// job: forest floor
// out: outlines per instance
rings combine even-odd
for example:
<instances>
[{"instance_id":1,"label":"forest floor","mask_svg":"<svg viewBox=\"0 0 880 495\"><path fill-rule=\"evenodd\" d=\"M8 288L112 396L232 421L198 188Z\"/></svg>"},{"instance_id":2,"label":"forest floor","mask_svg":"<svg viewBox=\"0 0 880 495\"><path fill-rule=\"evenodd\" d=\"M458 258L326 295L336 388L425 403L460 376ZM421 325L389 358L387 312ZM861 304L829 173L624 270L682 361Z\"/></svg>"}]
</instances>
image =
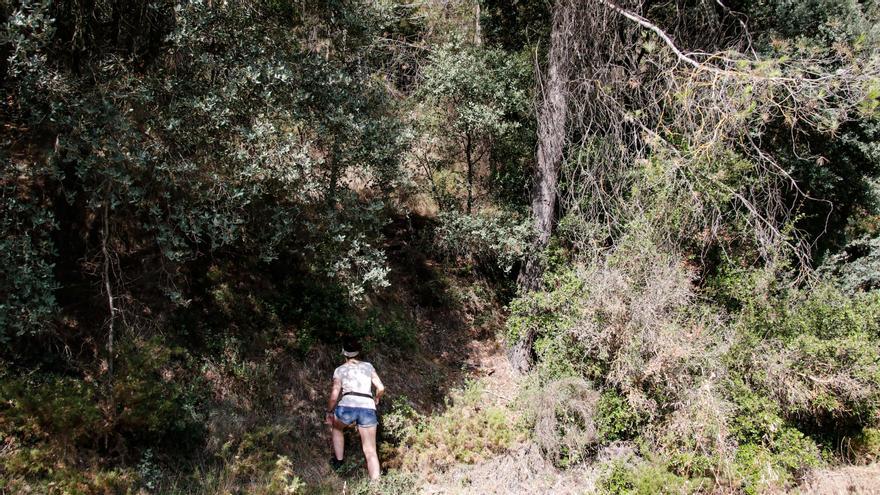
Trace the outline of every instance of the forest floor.
<instances>
[{"instance_id":1,"label":"forest floor","mask_svg":"<svg viewBox=\"0 0 880 495\"><path fill-rule=\"evenodd\" d=\"M875 495L880 494L880 464L875 463L867 466L848 466L829 469L818 469L808 474L803 482L795 492L805 495L845 495L854 494Z\"/></svg>"},{"instance_id":2,"label":"forest floor","mask_svg":"<svg viewBox=\"0 0 880 495\"><path fill-rule=\"evenodd\" d=\"M392 226L388 250L393 291L385 291L369 302L375 308L404 322L393 331L410 332L415 344L402 349L380 342L363 357L374 364L388 391L380 407L380 450L387 481L403 474L411 484L378 493L469 494L580 494L597 492L609 466L616 461L627 462L637 459L633 445L619 442L599 449L592 461L560 469L545 457L521 423L530 380L514 372L508 361L502 336L507 312L497 286L469 270L451 266L424 253L417 242L419 229L402 221ZM272 355L282 370L270 388L272 395L281 397L281 407L261 413L245 391L257 382L232 383L227 374L207 369L204 378L211 384L217 403L208 420L209 451L222 452L229 438L244 438L229 468L229 484L220 483L215 489L198 493L234 493L236 473L249 467L248 455L257 461L274 452L290 459L293 471L305 484L305 493L363 493L366 472L356 431L347 432L346 463L339 474L330 469L330 432L323 419L333 369L343 362L338 348L317 341L304 356L295 356L277 348L252 356L255 362ZM825 468L808 473L794 492L809 494L880 494L880 465ZM513 432L512 441L490 451L480 451L463 462L449 445L474 432L474 424L459 423L459 415L473 419L489 409L500 411ZM448 430L424 441L420 451L395 446L385 426L399 404L410 406L428 429L438 424ZM480 395L463 404L456 403L466 388ZM419 455L415 464L401 459L408 455Z\"/></svg>"}]
</instances>

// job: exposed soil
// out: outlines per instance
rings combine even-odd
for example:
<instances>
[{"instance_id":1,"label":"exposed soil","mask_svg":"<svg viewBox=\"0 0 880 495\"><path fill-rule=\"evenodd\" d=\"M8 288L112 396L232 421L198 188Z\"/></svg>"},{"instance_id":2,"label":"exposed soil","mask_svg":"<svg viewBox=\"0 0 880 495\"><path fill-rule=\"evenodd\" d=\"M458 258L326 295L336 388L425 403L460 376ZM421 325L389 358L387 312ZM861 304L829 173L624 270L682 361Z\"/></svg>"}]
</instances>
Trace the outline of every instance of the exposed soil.
<instances>
[{"instance_id":1,"label":"exposed soil","mask_svg":"<svg viewBox=\"0 0 880 495\"><path fill-rule=\"evenodd\" d=\"M880 494L880 463L864 466L849 466L831 469L821 469L811 472L795 492L805 495L873 495Z\"/></svg>"}]
</instances>

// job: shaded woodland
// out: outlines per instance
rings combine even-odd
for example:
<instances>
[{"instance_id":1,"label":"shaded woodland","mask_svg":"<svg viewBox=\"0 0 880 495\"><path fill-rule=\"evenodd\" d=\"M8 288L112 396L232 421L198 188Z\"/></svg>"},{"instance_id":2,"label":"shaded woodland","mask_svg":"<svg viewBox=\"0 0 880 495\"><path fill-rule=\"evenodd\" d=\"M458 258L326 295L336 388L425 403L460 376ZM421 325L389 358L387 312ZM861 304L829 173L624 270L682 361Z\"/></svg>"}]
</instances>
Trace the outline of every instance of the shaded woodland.
<instances>
[{"instance_id":1,"label":"shaded woodland","mask_svg":"<svg viewBox=\"0 0 880 495\"><path fill-rule=\"evenodd\" d=\"M874 0L515 0L2 0L0 139L0 494L555 493L778 493L816 485L825 471L876 468L880 445L880 3ZM341 341L357 337L390 391L380 410L381 482L369 484L357 457L332 472L322 414Z\"/></svg>"}]
</instances>

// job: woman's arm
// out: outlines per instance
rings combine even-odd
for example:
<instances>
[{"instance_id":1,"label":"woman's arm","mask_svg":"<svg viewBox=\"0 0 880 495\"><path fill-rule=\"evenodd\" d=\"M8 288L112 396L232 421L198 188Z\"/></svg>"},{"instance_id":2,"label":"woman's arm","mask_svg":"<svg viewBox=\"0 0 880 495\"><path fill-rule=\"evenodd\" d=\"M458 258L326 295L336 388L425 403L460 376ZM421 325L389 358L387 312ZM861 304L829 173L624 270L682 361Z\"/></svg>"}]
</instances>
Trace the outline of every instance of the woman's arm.
<instances>
[{"instance_id":1,"label":"woman's arm","mask_svg":"<svg viewBox=\"0 0 880 495\"><path fill-rule=\"evenodd\" d=\"M333 381L332 387L328 401L325 417L328 423L332 422L333 411L338 401L342 386L340 378L334 378Z\"/></svg>"},{"instance_id":2,"label":"woman's arm","mask_svg":"<svg viewBox=\"0 0 880 495\"><path fill-rule=\"evenodd\" d=\"M377 406L381 398L384 394L385 388L378 375L374 370L371 376L371 380L373 385L376 389L375 402Z\"/></svg>"}]
</instances>

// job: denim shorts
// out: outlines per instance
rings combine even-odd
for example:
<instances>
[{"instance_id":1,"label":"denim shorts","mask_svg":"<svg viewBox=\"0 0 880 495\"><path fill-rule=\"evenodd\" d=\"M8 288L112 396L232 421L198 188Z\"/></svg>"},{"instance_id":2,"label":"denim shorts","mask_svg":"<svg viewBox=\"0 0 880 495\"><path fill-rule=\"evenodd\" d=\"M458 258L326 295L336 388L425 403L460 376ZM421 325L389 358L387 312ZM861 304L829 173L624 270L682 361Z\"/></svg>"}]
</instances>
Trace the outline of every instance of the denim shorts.
<instances>
[{"instance_id":1,"label":"denim shorts","mask_svg":"<svg viewBox=\"0 0 880 495\"><path fill-rule=\"evenodd\" d=\"M336 418L341 422L349 426L356 421L358 427L365 427L363 428L373 427L378 425L378 420L376 410L368 408L340 406L336 406L334 413Z\"/></svg>"}]
</instances>

